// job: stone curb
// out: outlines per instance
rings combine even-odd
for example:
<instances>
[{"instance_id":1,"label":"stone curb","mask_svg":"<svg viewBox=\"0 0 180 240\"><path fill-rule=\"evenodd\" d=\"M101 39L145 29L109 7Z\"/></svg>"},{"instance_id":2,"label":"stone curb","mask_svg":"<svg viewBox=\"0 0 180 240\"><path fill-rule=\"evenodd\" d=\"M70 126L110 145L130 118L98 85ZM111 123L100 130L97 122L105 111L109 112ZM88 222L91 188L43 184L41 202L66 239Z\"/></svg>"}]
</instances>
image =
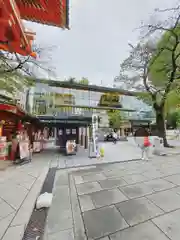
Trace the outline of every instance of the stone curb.
<instances>
[{"instance_id":1,"label":"stone curb","mask_svg":"<svg viewBox=\"0 0 180 240\"><path fill-rule=\"evenodd\" d=\"M61 167L57 168L57 170L61 170L68 169L77 168L86 167L93 166L97 166L101 165L99 166L106 165L120 163L124 163L128 162L139 161L142 159L138 158L137 159L133 159L120 161L108 162L101 162L92 164L84 165L75 166Z\"/></svg>"},{"instance_id":2,"label":"stone curb","mask_svg":"<svg viewBox=\"0 0 180 240\"><path fill-rule=\"evenodd\" d=\"M46 177L49 170L49 165L42 170L42 172L33 185L26 197L21 206L17 212L15 216L11 222L2 240L11 240L13 239L18 240L22 240L27 226L34 208L36 201L36 200L39 195Z\"/></svg>"}]
</instances>

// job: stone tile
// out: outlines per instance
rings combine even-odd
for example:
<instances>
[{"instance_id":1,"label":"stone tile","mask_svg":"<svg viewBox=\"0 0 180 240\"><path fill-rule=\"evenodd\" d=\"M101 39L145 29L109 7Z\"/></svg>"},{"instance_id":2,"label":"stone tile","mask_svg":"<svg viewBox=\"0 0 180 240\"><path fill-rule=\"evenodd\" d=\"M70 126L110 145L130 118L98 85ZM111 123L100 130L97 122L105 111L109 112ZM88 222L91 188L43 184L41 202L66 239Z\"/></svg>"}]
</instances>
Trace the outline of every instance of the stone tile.
<instances>
[{"instance_id":1,"label":"stone tile","mask_svg":"<svg viewBox=\"0 0 180 240\"><path fill-rule=\"evenodd\" d=\"M69 210L59 211L57 207L53 207L53 209L51 208L48 215L47 222L47 230L49 234L56 232L58 232L62 230L66 230L67 229L72 228L73 225L72 214L71 210Z\"/></svg>"},{"instance_id":2,"label":"stone tile","mask_svg":"<svg viewBox=\"0 0 180 240\"><path fill-rule=\"evenodd\" d=\"M11 213L15 212L15 209L14 209L9 205L5 202L3 201L1 202L0 203L0 220L5 217L9 215Z\"/></svg>"},{"instance_id":3,"label":"stone tile","mask_svg":"<svg viewBox=\"0 0 180 240\"><path fill-rule=\"evenodd\" d=\"M95 208L95 207L90 196L88 195L83 195L79 196L79 198L81 209L82 212L91 210Z\"/></svg>"},{"instance_id":4,"label":"stone tile","mask_svg":"<svg viewBox=\"0 0 180 240\"><path fill-rule=\"evenodd\" d=\"M69 187L67 186L60 186L57 184L55 185L57 186L55 189L53 195L53 199L51 207L50 207L47 219L47 229L48 233L52 233L57 232L71 228L72 228L73 224L72 215L72 211L70 201L70 194Z\"/></svg>"},{"instance_id":5,"label":"stone tile","mask_svg":"<svg viewBox=\"0 0 180 240\"><path fill-rule=\"evenodd\" d=\"M84 218L84 221L87 233L88 238L93 239L100 238L106 236L111 233L113 233L117 231L125 228L129 226L127 224L125 221L122 217L117 209L113 206L108 206L110 207L106 207L90 211L86 212L83 214Z\"/></svg>"},{"instance_id":6,"label":"stone tile","mask_svg":"<svg viewBox=\"0 0 180 240\"><path fill-rule=\"evenodd\" d=\"M24 201L21 206L11 224L11 226L20 225L27 225L31 216L38 194L39 196L40 191L42 188L43 184L48 172L48 168L46 171L42 172L42 174L41 174L33 185Z\"/></svg>"},{"instance_id":7,"label":"stone tile","mask_svg":"<svg viewBox=\"0 0 180 240\"><path fill-rule=\"evenodd\" d=\"M152 220L169 238L175 240L179 240L180 236L180 220L179 222L180 216L180 210L179 210L172 212L156 218Z\"/></svg>"},{"instance_id":8,"label":"stone tile","mask_svg":"<svg viewBox=\"0 0 180 240\"><path fill-rule=\"evenodd\" d=\"M94 204L96 208L108 205L110 205L127 200L127 197L118 189L113 189L109 190L105 190L94 193L93 193L90 195Z\"/></svg>"},{"instance_id":9,"label":"stone tile","mask_svg":"<svg viewBox=\"0 0 180 240\"><path fill-rule=\"evenodd\" d=\"M77 185L77 191L79 195L87 194L90 193L102 190L102 189L99 183L95 182L91 182L93 183L86 183Z\"/></svg>"},{"instance_id":10,"label":"stone tile","mask_svg":"<svg viewBox=\"0 0 180 240\"><path fill-rule=\"evenodd\" d=\"M140 198L127 201L122 203L116 204L116 206L121 213L124 218L128 224L132 226L139 223L143 222L159 215L163 213L163 211L156 206L149 200L143 197L144 198Z\"/></svg>"},{"instance_id":11,"label":"stone tile","mask_svg":"<svg viewBox=\"0 0 180 240\"><path fill-rule=\"evenodd\" d=\"M58 164L58 169L64 169L66 167L65 160L66 159L59 159Z\"/></svg>"},{"instance_id":12,"label":"stone tile","mask_svg":"<svg viewBox=\"0 0 180 240\"><path fill-rule=\"evenodd\" d=\"M180 208L180 196L178 194L171 190L167 190L162 192L157 193L147 196L147 198L154 202L154 203L166 212L167 212Z\"/></svg>"},{"instance_id":13,"label":"stone tile","mask_svg":"<svg viewBox=\"0 0 180 240\"><path fill-rule=\"evenodd\" d=\"M59 211L69 210L70 208L70 191L68 186L64 186L60 187L56 187L54 190L53 195L53 199L51 209L54 204L57 208L58 206ZM59 204L60 203L62 204Z\"/></svg>"},{"instance_id":14,"label":"stone tile","mask_svg":"<svg viewBox=\"0 0 180 240\"><path fill-rule=\"evenodd\" d=\"M109 240L109 238L108 237L104 237L99 239L97 240Z\"/></svg>"},{"instance_id":15,"label":"stone tile","mask_svg":"<svg viewBox=\"0 0 180 240\"><path fill-rule=\"evenodd\" d=\"M175 174L177 175L172 175L165 178L164 177L165 180L177 185L180 185L180 174Z\"/></svg>"},{"instance_id":16,"label":"stone tile","mask_svg":"<svg viewBox=\"0 0 180 240\"><path fill-rule=\"evenodd\" d=\"M5 200L8 204L12 206L13 208L18 209L22 203L28 193L28 190L25 188L19 185L15 184L12 182L7 182L3 184L0 184L0 188L1 198ZM7 190L8 188L8 192Z\"/></svg>"},{"instance_id":17,"label":"stone tile","mask_svg":"<svg viewBox=\"0 0 180 240\"><path fill-rule=\"evenodd\" d=\"M72 176L70 176L70 191L71 203L73 219L73 226L75 237L75 239L83 240L87 240L85 232L84 225L82 217L80 208L77 194L75 185Z\"/></svg>"},{"instance_id":18,"label":"stone tile","mask_svg":"<svg viewBox=\"0 0 180 240\"><path fill-rule=\"evenodd\" d=\"M80 184L84 183L82 176L77 176L79 175L75 176L74 175L74 179L76 184Z\"/></svg>"},{"instance_id":19,"label":"stone tile","mask_svg":"<svg viewBox=\"0 0 180 240\"><path fill-rule=\"evenodd\" d=\"M171 190L179 195L180 195L180 185L179 187L175 187L171 189Z\"/></svg>"},{"instance_id":20,"label":"stone tile","mask_svg":"<svg viewBox=\"0 0 180 240\"><path fill-rule=\"evenodd\" d=\"M153 193L153 192L152 188L151 188L145 184L143 183L138 183L140 184L135 184L127 186L121 187L120 188L121 191L129 198L135 198L140 197Z\"/></svg>"},{"instance_id":21,"label":"stone tile","mask_svg":"<svg viewBox=\"0 0 180 240\"><path fill-rule=\"evenodd\" d=\"M151 170L153 171L147 171L141 174L144 176L150 179L152 179L159 178L163 176L163 174L159 171Z\"/></svg>"},{"instance_id":22,"label":"stone tile","mask_svg":"<svg viewBox=\"0 0 180 240\"><path fill-rule=\"evenodd\" d=\"M32 176L27 174L28 173L21 172L17 172L19 173L15 174L11 180L14 183L18 184L24 187L29 190L32 186L36 180L36 178Z\"/></svg>"},{"instance_id":23,"label":"stone tile","mask_svg":"<svg viewBox=\"0 0 180 240\"><path fill-rule=\"evenodd\" d=\"M152 180L144 183L149 186L155 191L161 191L172 188L175 186L174 184L162 179L156 179Z\"/></svg>"},{"instance_id":24,"label":"stone tile","mask_svg":"<svg viewBox=\"0 0 180 240\"><path fill-rule=\"evenodd\" d=\"M56 172L56 174L54 184L55 187L61 187L69 184L69 182L68 175L66 171L62 171L60 170Z\"/></svg>"},{"instance_id":25,"label":"stone tile","mask_svg":"<svg viewBox=\"0 0 180 240\"><path fill-rule=\"evenodd\" d=\"M127 185L127 184L123 179L119 178L118 179L116 178L110 178L108 179L99 181L100 184L103 189L110 189L115 187Z\"/></svg>"},{"instance_id":26,"label":"stone tile","mask_svg":"<svg viewBox=\"0 0 180 240\"><path fill-rule=\"evenodd\" d=\"M143 182L149 180L148 178L140 174L131 174L133 175L129 175L122 177L128 184L135 184L133 183Z\"/></svg>"},{"instance_id":27,"label":"stone tile","mask_svg":"<svg viewBox=\"0 0 180 240\"><path fill-rule=\"evenodd\" d=\"M7 229L15 215L15 213L13 213L4 218L0 220L0 240L2 237L5 233Z\"/></svg>"},{"instance_id":28,"label":"stone tile","mask_svg":"<svg viewBox=\"0 0 180 240\"><path fill-rule=\"evenodd\" d=\"M110 235L110 240L168 240L168 239L154 224L150 222L147 222L124 230L116 233L112 235Z\"/></svg>"},{"instance_id":29,"label":"stone tile","mask_svg":"<svg viewBox=\"0 0 180 240\"><path fill-rule=\"evenodd\" d=\"M18 226L12 227L8 228L8 229L3 238L1 239L4 240L11 240L13 239L18 240L22 240L24 234L25 228L25 226L24 225L20 225Z\"/></svg>"},{"instance_id":30,"label":"stone tile","mask_svg":"<svg viewBox=\"0 0 180 240\"><path fill-rule=\"evenodd\" d=\"M98 173L96 174L90 174L82 176L84 182L92 182L101 180L105 180L106 178L102 173Z\"/></svg>"},{"instance_id":31,"label":"stone tile","mask_svg":"<svg viewBox=\"0 0 180 240\"><path fill-rule=\"evenodd\" d=\"M95 173L98 173L102 170L97 166L89 166L87 167L81 167L77 170L76 168L73 172L73 175L82 176Z\"/></svg>"},{"instance_id":32,"label":"stone tile","mask_svg":"<svg viewBox=\"0 0 180 240\"><path fill-rule=\"evenodd\" d=\"M114 169L116 170L112 170L103 172L106 177L109 178L119 178L125 175L126 175L126 174L125 170L120 170Z\"/></svg>"},{"instance_id":33,"label":"stone tile","mask_svg":"<svg viewBox=\"0 0 180 240\"><path fill-rule=\"evenodd\" d=\"M61 231L48 235L48 238L46 239L51 240L62 240L60 239L65 240L74 240L74 238L73 229L69 229L67 230Z\"/></svg>"}]
</instances>

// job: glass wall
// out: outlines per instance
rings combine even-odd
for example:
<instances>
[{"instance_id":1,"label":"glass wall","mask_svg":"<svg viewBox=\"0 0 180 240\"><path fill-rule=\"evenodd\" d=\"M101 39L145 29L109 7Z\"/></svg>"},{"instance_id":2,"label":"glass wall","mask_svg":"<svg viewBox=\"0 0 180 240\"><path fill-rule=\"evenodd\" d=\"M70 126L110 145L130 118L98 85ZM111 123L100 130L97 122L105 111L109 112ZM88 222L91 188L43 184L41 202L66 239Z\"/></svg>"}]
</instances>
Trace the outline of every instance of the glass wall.
<instances>
[{"instance_id":1,"label":"glass wall","mask_svg":"<svg viewBox=\"0 0 180 240\"><path fill-rule=\"evenodd\" d=\"M54 115L63 114L65 115L70 114L74 114L78 115L83 114L90 112L89 107L92 109L101 106L121 107L121 96L115 93L107 94L102 93L93 91L87 91L83 90L71 89L56 87L50 87L45 84L38 84L30 90L29 95L29 101L30 109L32 114L41 115Z\"/></svg>"}]
</instances>

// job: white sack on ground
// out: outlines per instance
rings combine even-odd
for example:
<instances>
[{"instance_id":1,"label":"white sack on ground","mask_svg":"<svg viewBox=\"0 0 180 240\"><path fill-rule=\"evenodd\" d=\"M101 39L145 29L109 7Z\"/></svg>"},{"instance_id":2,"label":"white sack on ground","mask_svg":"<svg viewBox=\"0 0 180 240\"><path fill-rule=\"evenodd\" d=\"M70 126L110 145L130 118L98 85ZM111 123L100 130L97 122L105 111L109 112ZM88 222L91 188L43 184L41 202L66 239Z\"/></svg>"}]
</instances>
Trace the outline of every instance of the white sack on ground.
<instances>
[{"instance_id":1,"label":"white sack on ground","mask_svg":"<svg viewBox=\"0 0 180 240\"><path fill-rule=\"evenodd\" d=\"M36 204L36 209L47 208L49 208L51 205L53 196L52 193L48 193L46 192L42 194L38 197Z\"/></svg>"}]
</instances>

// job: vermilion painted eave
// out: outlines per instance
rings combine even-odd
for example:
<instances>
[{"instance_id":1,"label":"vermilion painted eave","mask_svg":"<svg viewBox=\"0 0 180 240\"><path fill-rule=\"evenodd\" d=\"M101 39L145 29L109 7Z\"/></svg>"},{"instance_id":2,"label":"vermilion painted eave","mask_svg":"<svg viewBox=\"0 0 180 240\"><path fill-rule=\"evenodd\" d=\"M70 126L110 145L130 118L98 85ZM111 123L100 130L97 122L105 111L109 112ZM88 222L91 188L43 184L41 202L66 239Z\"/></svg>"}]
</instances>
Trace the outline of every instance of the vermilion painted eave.
<instances>
[{"instance_id":1,"label":"vermilion painted eave","mask_svg":"<svg viewBox=\"0 0 180 240\"><path fill-rule=\"evenodd\" d=\"M64 21L64 16L68 17L67 14L69 11L67 11L67 7L70 8L67 5L68 1L64 0L63 1L65 2L60 1L60 3L55 6L51 2L50 5L45 8L47 9L38 9L34 7L24 7L24 5L18 4L18 6L20 13L22 19L26 20L40 23L64 28L68 28L67 23L70 21Z\"/></svg>"},{"instance_id":2,"label":"vermilion painted eave","mask_svg":"<svg viewBox=\"0 0 180 240\"><path fill-rule=\"evenodd\" d=\"M25 112L21 110L18 106L7 104L0 104L0 111L4 111L13 113L21 117L25 116L27 114Z\"/></svg>"}]
</instances>

